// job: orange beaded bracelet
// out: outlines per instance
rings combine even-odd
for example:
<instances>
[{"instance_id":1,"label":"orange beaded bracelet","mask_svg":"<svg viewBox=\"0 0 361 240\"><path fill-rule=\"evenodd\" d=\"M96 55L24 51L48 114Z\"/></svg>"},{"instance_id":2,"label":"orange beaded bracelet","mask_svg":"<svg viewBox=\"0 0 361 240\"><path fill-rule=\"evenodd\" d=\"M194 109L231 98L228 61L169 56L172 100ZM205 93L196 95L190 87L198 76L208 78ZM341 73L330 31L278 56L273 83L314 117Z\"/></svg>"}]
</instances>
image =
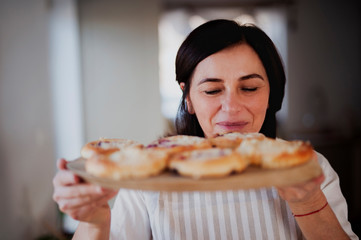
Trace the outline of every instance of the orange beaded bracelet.
<instances>
[{"instance_id":1,"label":"orange beaded bracelet","mask_svg":"<svg viewBox=\"0 0 361 240\"><path fill-rule=\"evenodd\" d=\"M322 210L328 205L328 202L325 202L327 203L320 208L320 209L304 214L294 214L292 213L294 217L302 217L314 214L321 211Z\"/></svg>"}]
</instances>

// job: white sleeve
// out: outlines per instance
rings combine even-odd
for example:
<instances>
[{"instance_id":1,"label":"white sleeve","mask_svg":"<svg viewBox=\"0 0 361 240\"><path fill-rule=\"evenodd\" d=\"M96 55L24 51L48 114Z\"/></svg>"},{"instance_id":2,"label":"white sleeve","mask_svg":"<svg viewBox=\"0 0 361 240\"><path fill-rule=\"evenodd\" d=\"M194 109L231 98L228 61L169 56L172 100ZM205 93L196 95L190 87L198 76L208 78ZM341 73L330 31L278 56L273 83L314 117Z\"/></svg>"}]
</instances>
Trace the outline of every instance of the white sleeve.
<instances>
[{"instance_id":1,"label":"white sleeve","mask_svg":"<svg viewBox=\"0 0 361 240\"><path fill-rule=\"evenodd\" d=\"M123 239L127 240L128 239L135 240L139 239L144 240L151 239L151 233L148 214L142 193L140 191L132 190L120 189L118 194L115 200L111 213L111 219L110 240Z\"/></svg>"},{"instance_id":2,"label":"white sleeve","mask_svg":"<svg viewBox=\"0 0 361 240\"><path fill-rule=\"evenodd\" d=\"M347 204L345 199L341 191L339 183L339 178L337 174L331 166L327 159L321 154L317 153L319 163L323 171L325 177L325 181L321 184L321 188L326 197L329 204L336 216L339 222L344 230L348 235L352 239L359 239L352 230L350 222L348 220L348 213Z\"/></svg>"}]
</instances>

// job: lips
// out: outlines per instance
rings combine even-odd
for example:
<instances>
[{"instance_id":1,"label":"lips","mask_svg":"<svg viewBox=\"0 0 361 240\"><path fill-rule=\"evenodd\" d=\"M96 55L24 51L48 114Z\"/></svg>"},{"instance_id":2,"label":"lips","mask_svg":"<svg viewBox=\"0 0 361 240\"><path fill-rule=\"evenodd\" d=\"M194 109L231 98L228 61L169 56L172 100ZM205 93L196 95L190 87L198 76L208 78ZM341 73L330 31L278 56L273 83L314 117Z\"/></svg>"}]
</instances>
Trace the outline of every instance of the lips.
<instances>
[{"instance_id":1,"label":"lips","mask_svg":"<svg viewBox=\"0 0 361 240\"><path fill-rule=\"evenodd\" d=\"M223 122L219 122L215 124L223 130L228 132L229 131L240 131L246 127L248 123L243 121L238 122L222 121Z\"/></svg>"}]
</instances>

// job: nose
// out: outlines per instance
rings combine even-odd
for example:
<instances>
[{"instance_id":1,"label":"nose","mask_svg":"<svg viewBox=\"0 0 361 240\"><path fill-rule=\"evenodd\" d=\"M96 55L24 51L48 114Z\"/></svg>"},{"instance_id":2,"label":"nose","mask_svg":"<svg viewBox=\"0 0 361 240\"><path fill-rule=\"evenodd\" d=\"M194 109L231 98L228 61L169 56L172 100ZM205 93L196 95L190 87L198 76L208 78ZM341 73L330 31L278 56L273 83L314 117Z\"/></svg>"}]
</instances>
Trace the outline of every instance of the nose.
<instances>
[{"instance_id":1,"label":"nose","mask_svg":"<svg viewBox=\"0 0 361 240\"><path fill-rule=\"evenodd\" d=\"M241 95L240 97L237 93L231 92L229 92L223 96L222 103L222 110L229 113L236 113L241 111L242 107L242 102Z\"/></svg>"}]
</instances>

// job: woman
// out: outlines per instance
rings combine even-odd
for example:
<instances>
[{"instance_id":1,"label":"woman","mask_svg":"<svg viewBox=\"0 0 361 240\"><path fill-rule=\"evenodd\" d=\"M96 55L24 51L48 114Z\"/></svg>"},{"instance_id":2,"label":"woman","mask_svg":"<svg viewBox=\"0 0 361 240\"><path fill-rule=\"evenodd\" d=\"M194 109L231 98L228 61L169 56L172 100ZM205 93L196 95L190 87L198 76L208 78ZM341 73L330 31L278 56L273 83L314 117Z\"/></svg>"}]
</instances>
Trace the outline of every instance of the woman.
<instances>
[{"instance_id":1,"label":"woman","mask_svg":"<svg viewBox=\"0 0 361 240\"><path fill-rule=\"evenodd\" d=\"M112 211L106 202L117 193L88 184L80 183L80 179L65 170L66 161L62 159L58 164L60 170L54 178L54 198L62 211L81 221L74 238L99 239L152 239L298 239L304 237L308 239L341 239L356 238L347 219L347 207L338 184L338 177L324 157L315 153L315 157L322 167L324 174L305 183L289 187L217 192L151 192L131 190L119 190ZM179 49L176 61L176 76L182 90L183 95L176 122L177 134L183 134L210 137L226 132L260 132L269 137L276 137L276 127L275 114L280 109L284 93L285 77L281 60L272 42L263 31L253 26L239 26L236 22L225 20L214 20L200 26L188 36Z\"/></svg>"}]
</instances>

